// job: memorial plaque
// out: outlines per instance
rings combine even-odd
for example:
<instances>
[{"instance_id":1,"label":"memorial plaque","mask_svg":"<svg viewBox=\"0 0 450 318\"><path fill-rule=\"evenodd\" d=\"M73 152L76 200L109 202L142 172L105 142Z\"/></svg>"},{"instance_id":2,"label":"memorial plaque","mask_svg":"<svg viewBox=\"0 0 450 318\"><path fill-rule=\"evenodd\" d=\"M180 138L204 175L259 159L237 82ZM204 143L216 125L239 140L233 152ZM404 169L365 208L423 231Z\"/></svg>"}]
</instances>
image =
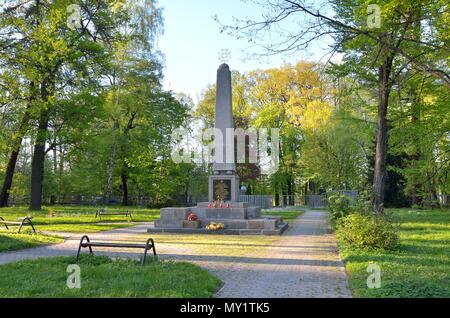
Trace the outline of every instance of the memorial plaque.
<instances>
[{"instance_id":1,"label":"memorial plaque","mask_svg":"<svg viewBox=\"0 0 450 318\"><path fill-rule=\"evenodd\" d=\"M218 179L220 180L214 180L213 179L214 199L215 201L219 195L222 200L228 201L231 201L231 180L222 180Z\"/></svg>"}]
</instances>

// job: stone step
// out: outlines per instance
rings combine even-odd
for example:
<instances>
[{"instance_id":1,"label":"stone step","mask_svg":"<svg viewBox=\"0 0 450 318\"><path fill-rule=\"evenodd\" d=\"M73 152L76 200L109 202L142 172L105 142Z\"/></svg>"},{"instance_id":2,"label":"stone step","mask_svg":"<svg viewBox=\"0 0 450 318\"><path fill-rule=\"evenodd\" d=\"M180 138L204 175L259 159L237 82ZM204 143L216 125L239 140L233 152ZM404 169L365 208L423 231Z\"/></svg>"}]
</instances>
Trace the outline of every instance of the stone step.
<instances>
[{"instance_id":1,"label":"stone step","mask_svg":"<svg viewBox=\"0 0 450 318\"><path fill-rule=\"evenodd\" d=\"M196 214L200 219L214 219L218 218L223 219L240 219L259 218L261 215L261 209L257 207L237 208L239 207L227 208L215 208L199 207L191 208L191 212Z\"/></svg>"},{"instance_id":2,"label":"stone step","mask_svg":"<svg viewBox=\"0 0 450 318\"><path fill-rule=\"evenodd\" d=\"M280 219L276 218L262 218L246 220L242 219L225 219L217 218L215 219L200 219L201 227L203 228L213 222L216 223L220 223L224 224L227 229L239 229L270 230L274 230L282 223ZM155 220L155 227L160 228L183 228L183 220Z\"/></svg>"},{"instance_id":3,"label":"stone step","mask_svg":"<svg viewBox=\"0 0 450 318\"><path fill-rule=\"evenodd\" d=\"M276 229L272 230L244 229L225 229L217 231L211 231L204 228L197 229L183 228L150 228L146 231L149 233L162 233L185 234L209 234L214 235L212 234L221 235L281 235L288 227L288 223L281 223Z\"/></svg>"}]
</instances>

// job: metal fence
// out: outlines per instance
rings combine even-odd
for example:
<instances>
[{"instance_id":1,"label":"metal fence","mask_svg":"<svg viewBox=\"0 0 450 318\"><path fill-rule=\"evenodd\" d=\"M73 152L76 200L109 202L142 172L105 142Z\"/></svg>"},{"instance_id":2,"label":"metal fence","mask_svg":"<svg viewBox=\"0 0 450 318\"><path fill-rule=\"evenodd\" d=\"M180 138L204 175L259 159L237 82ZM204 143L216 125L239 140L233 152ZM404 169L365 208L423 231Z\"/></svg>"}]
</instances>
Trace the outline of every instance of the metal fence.
<instances>
[{"instance_id":1,"label":"metal fence","mask_svg":"<svg viewBox=\"0 0 450 318\"><path fill-rule=\"evenodd\" d=\"M273 196L269 195L240 195L240 202L247 202L252 206L258 206L264 209L267 209L273 207Z\"/></svg>"},{"instance_id":2,"label":"metal fence","mask_svg":"<svg viewBox=\"0 0 450 318\"><path fill-rule=\"evenodd\" d=\"M358 193L356 190L339 190L341 191L337 191L323 194L319 195L306 195L305 198L306 205L307 205L311 208L326 208L328 205L328 198L332 195L339 193L345 195L346 195L351 198L352 201L355 201L357 199Z\"/></svg>"},{"instance_id":3,"label":"metal fence","mask_svg":"<svg viewBox=\"0 0 450 318\"><path fill-rule=\"evenodd\" d=\"M258 206L264 209L267 209L279 207L289 207L305 205L305 197L298 195L280 195L278 198L278 203L277 203L274 195L240 195L240 202L248 202L252 206Z\"/></svg>"},{"instance_id":4,"label":"metal fence","mask_svg":"<svg viewBox=\"0 0 450 318\"><path fill-rule=\"evenodd\" d=\"M326 195L307 195L305 196L306 200L306 205L307 205L311 208L326 208L328 205L328 199Z\"/></svg>"}]
</instances>

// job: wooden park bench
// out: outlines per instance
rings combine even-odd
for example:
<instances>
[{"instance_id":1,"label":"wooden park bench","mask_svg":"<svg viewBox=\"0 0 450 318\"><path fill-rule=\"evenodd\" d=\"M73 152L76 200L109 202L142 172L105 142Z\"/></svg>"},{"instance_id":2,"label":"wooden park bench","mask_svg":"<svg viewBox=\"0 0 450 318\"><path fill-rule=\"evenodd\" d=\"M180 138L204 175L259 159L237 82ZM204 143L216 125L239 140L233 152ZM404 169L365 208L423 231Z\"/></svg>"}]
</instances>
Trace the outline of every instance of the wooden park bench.
<instances>
[{"instance_id":1,"label":"wooden park bench","mask_svg":"<svg viewBox=\"0 0 450 318\"><path fill-rule=\"evenodd\" d=\"M153 239L149 238L145 244L120 243L122 242L91 242L88 236L86 235L81 238L77 254L77 263L80 256L81 248L89 248L90 254L93 254L92 247L102 247L125 248L129 248L144 249L144 253L143 257L140 264L144 266L148 250L153 250L154 257L156 258L157 256Z\"/></svg>"},{"instance_id":2,"label":"wooden park bench","mask_svg":"<svg viewBox=\"0 0 450 318\"><path fill-rule=\"evenodd\" d=\"M36 232L36 231L31 220L33 218L30 216L26 216L28 217L19 218L20 221L7 221L2 217L0 217L0 224L6 225L5 226L8 231L9 229L8 225L13 226L19 226L18 233L20 233L23 226L31 226L32 229L35 234Z\"/></svg>"},{"instance_id":3,"label":"wooden park bench","mask_svg":"<svg viewBox=\"0 0 450 318\"><path fill-rule=\"evenodd\" d=\"M95 216L96 218L99 217L100 221L102 216L117 216L122 215L127 217L128 215L130 218L130 220L132 220L132 216L130 211L128 210L121 212L117 212L107 211L104 209L99 209L101 210L97 210Z\"/></svg>"}]
</instances>

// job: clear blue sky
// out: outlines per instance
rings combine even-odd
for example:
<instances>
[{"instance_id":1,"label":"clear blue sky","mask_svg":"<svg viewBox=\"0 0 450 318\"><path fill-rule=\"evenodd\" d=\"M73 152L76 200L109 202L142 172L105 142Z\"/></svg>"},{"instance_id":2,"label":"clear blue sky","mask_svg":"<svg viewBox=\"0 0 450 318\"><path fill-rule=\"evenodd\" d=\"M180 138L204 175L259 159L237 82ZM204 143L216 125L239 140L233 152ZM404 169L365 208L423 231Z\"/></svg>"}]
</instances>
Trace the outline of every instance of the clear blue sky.
<instances>
[{"instance_id":1,"label":"clear blue sky","mask_svg":"<svg viewBox=\"0 0 450 318\"><path fill-rule=\"evenodd\" d=\"M218 52L223 49L231 50L230 68L243 72L259 68L267 68L280 66L284 63L294 63L301 59L318 61L323 55L325 51L321 50L316 46L306 52L300 52L294 56L280 56L265 58L258 61L243 61L246 49L250 46L246 39L239 40L224 33L220 34L220 26L212 18L216 14L222 23L232 24L232 17L243 18L247 17L258 18L263 14L264 10L250 1L232 0L159 0L158 6L163 7L164 27L165 31L158 41L159 48L165 55L165 88L178 92L188 93L195 101L203 89L210 83L215 83L216 70L219 64Z\"/></svg>"}]
</instances>

